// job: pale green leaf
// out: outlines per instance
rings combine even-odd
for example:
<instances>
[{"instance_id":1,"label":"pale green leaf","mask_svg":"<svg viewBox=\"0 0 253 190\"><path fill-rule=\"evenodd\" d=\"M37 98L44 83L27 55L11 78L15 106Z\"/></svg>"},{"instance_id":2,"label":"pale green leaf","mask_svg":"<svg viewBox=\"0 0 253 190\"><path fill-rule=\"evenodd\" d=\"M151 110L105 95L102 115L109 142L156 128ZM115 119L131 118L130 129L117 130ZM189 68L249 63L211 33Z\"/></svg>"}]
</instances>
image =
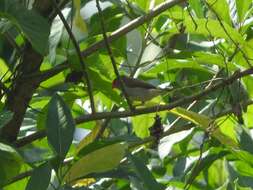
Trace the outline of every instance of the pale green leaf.
<instances>
[{"instance_id":1,"label":"pale green leaf","mask_svg":"<svg viewBox=\"0 0 253 190\"><path fill-rule=\"evenodd\" d=\"M114 169L116 167L117 167L120 162L123 158L125 153L126 148L126 144L118 143L116 143L94 151L88 154L81 158L76 162L74 163L67 173L64 180L67 182L72 182L78 179L79 178L83 177L88 174L93 173L98 173L103 172Z\"/></svg>"},{"instance_id":2,"label":"pale green leaf","mask_svg":"<svg viewBox=\"0 0 253 190\"><path fill-rule=\"evenodd\" d=\"M199 114L192 111L190 111L180 107L178 107L171 110L170 111L170 112L187 120L201 127L201 129L206 130L204 131L209 131L209 133L223 144L234 148L238 147L238 143L234 140L228 136L227 136L221 132L221 130L217 127L217 123L215 121L208 117L204 115Z\"/></svg>"},{"instance_id":3,"label":"pale green leaf","mask_svg":"<svg viewBox=\"0 0 253 190\"><path fill-rule=\"evenodd\" d=\"M85 22L80 13L81 5L81 0L74 0L73 3L75 9L74 22L75 26L81 31L84 33L87 33L88 31L87 26Z\"/></svg>"}]
</instances>

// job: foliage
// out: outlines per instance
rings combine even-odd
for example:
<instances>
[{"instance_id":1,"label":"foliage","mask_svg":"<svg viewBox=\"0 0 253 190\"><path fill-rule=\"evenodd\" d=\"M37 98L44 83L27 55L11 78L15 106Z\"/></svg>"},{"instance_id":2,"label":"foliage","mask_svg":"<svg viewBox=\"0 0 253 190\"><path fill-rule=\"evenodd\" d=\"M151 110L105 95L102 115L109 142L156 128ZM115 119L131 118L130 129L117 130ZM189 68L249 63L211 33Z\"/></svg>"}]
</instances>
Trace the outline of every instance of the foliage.
<instances>
[{"instance_id":1,"label":"foliage","mask_svg":"<svg viewBox=\"0 0 253 190\"><path fill-rule=\"evenodd\" d=\"M253 104L253 68L253 29L252 11L253 5L251 0L191 0L187 1L179 0L166 1L154 0L101 1L98 7L98 1L82 0L64 1L42 0L0 0L0 173L0 186L3 190L22 189L29 190L33 189L48 190L54 189L111 190L121 190L136 189L140 190L185 189L253 189L253 150L252 146ZM162 88L169 85L172 90L145 103L127 101L126 94L112 88L112 82L118 74L122 75L133 76Z\"/></svg>"}]
</instances>

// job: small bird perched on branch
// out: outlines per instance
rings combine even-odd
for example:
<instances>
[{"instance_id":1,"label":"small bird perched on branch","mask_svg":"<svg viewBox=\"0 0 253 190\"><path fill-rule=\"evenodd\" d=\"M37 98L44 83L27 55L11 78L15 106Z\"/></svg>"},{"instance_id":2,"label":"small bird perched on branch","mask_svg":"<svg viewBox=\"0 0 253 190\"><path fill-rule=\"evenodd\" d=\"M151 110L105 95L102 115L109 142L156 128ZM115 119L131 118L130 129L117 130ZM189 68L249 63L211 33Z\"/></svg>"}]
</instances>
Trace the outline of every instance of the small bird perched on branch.
<instances>
[{"instance_id":1,"label":"small bird perched on branch","mask_svg":"<svg viewBox=\"0 0 253 190\"><path fill-rule=\"evenodd\" d=\"M144 102L149 100L155 97L163 94L171 90L171 88L162 89L157 87L153 85L138 79L132 78L125 76L120 76L122 82L125 87L125 89L127 94L132 101L140 101L144 103ZM119 78L117 78L113 80L112 84L112 88L116 88L122 90Z\"/></svg>"}]
</instances>

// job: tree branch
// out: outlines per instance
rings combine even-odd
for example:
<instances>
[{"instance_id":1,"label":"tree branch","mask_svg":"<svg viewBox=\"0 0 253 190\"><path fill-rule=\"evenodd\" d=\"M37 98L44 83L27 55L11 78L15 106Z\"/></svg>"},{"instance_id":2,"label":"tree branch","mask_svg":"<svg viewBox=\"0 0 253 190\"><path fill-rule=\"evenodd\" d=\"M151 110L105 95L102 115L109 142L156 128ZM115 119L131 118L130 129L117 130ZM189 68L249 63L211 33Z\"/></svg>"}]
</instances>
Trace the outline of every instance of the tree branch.
<instances>
[{"instance_id":1,"label":"tree branch","mask_svg":"<svg viewBox=\"0 0 253 190\"><path fill-rule=\"evenodd\" d=\"M187 1L188 0L168 0L155 7L155 8L151 10L145 15L139 17L133 20L127 24L115 31L109 36L108 37L108 43L110 43L115 40L120 38L122 36L138 27L146 22L150 21L151 20L155 17L157 16L168 9L180 3ZM90 55L101 48L104 47L105 43L105 40L98 41L100 42L95 43L88 48L86 49L82 52L82 56L86 57Z\"/></svg>"},{"instance_id":2,"label":"tree branch","mask_svg":"<svg viewBox=\"0 0 253 190\"><path fill-rule=\"evenodd\" d=\"M138 17L127 24L116 30L110 35L107 38L109 44L113 41L118 39L124 35L138 27L146 22L150 21L151 20L155 17L159 15L159 14L176 5L182 2L184 2L187 0L175 0L171 1L169 0L157 6L153 9L149 11L146 15ZM100 41L99 41L88 47L88 48L81 52L82 56L85 57L86 57L92 54L97 51L105 45L105 41L104 39ZM66 69L67 67L62 66L62 71ZM65 65L68 63L66 62L65 62L60 65ZM47 71L50 72L52 71L50 70L54 70L54 68L51 69ZM47 73L45 72L44 74L46 75Z\"/></svg>"},{"instance_id":3,"label":"tree branch","mask_svg":"<svg viewBox=\"0 0 253 190\"><path fill-rule=\"evenodd\" d=\"M241 72L237 71L230 77L219 82L215 85L211 86L208 88L198 93L196 93L192 95L181 99L166 105L161 105L150 107L137 109L133 111L110 112L103 112L97 113L93 115L89 114L90 115L84 115L79 117L75 120L77 124L90 121L103 119L110 118L119 118L133 116L145 114L152 113L160 111L170 110L174 108L191 102L195 100L198 100L212 92L218 89L231 84L235 81L240 78L248 75L253 74L253 68L251 68Z\"/></svg>"},{"instance_id":4,"label":"tree branch","mask_svg":"<svg viewBox=\"0 0 253 190\"><path fill-rule=\"evenodd\" d=\"M220 88L222 88L227 85L231 84L236 80L240 78L248 75L253 74L253 68L240 72L237 72L229 78L225 79L217 84L213 86L211 86L203 91L196 94L179 100L166 105L150 107L148 108L137 109L133 112L128 111L116 112L103 112L97 113L93 115L91 114L82 116L75 118L76 125L77 124L78 124L90 121L102 119L106 119L119 118L138 115L150 113L160 111L169 110L182 105L189 103L195 100L199 100L199 99ZM42 138L46 136L45 130L42 130L18 140L13 144L17 147L20 147L30 143L34 141L35 140ZM216 118L221 117L230 113L233 113L233 109L229 109L213 117ZM249 100L246 102L242 102L242 107L246 107L253 104L253 100ZM173 130L173 134L176 130L177 129Z\"/></svg>"}]
</instances>

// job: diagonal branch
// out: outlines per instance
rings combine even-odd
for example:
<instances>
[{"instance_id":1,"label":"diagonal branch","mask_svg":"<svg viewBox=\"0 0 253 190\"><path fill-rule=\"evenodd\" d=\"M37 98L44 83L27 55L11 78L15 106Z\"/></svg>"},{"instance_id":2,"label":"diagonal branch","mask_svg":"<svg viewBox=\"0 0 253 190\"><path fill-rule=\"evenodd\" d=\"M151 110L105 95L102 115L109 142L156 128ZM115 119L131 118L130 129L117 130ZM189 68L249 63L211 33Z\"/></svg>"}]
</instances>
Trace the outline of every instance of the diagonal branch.
<instances>
[{"instance_id":1,"label":"diagonal branch","mask_svg":"<svg viewBox=\"0 0 253 190\"><path fill-rule=\"evenodd\" d=\"M153 19L153 18L157 16L168 9L180 3L188 1L186 0L168 0L155 7L155 8L151 10L145 15L139 17L133 20L112 33L107 39L108 39L108 43L110 43L115 40L118 39L122 36L138 27L146 22L147 22ZM105 43L105 40L98 41L100 42L95 43L88 48L86 49L82 52L82 56L86 57L90 55L101 48L104 47Z\"/></svg>"},{"instance_id":2,"label":"diagonal branch","mask_svg":"<svg viewBox=\"0 0 253 190\"><path fill-rule=\"evenodd\" d=\"M96 111L95 109L94 98L92 92L92 88L91 83L89 79L89 78L86 65L83 60L81 53L81 51L79 47L79 45L74 36L71 30L71 29L68 24L64 17L55 0L52 0L54 7L57 13L64 25L64 26L66 29L70 38L72 41L77 53L82 69L83 74L87 84L88 96L89 94L91 108L93 115Z\"/></svg>"},{"instance_id":3,"label":"diagonal branch","mask_svg":"<svg viewBox=\"0 0 253 190\"><path fill-rule=\"evenodd\" d=\"M171 1L169 0L157 6L153 9L149 11L146 15L141 16L133 20L127 24L116 30L110 35L107 38L109 44L113 41L118 39L126 34L131 31L145 23L151 20L155 17L157 16L168 9L182 2L188 1L186 0L175 0ZM87 48L83 51L81 53L83 57L86 57L92 54L97 51L105 45L105 41L104 39L102 40L97 42ZM62 71L66 69L66 67L62 67ZM52 72L50 70L54 70L54 68L53 68L47 71L50 72ZM65 65L68 63L66 62L60 65ZM47 72L43 73L46 74L46 73Z\"/></svg>"}]
</instances>

